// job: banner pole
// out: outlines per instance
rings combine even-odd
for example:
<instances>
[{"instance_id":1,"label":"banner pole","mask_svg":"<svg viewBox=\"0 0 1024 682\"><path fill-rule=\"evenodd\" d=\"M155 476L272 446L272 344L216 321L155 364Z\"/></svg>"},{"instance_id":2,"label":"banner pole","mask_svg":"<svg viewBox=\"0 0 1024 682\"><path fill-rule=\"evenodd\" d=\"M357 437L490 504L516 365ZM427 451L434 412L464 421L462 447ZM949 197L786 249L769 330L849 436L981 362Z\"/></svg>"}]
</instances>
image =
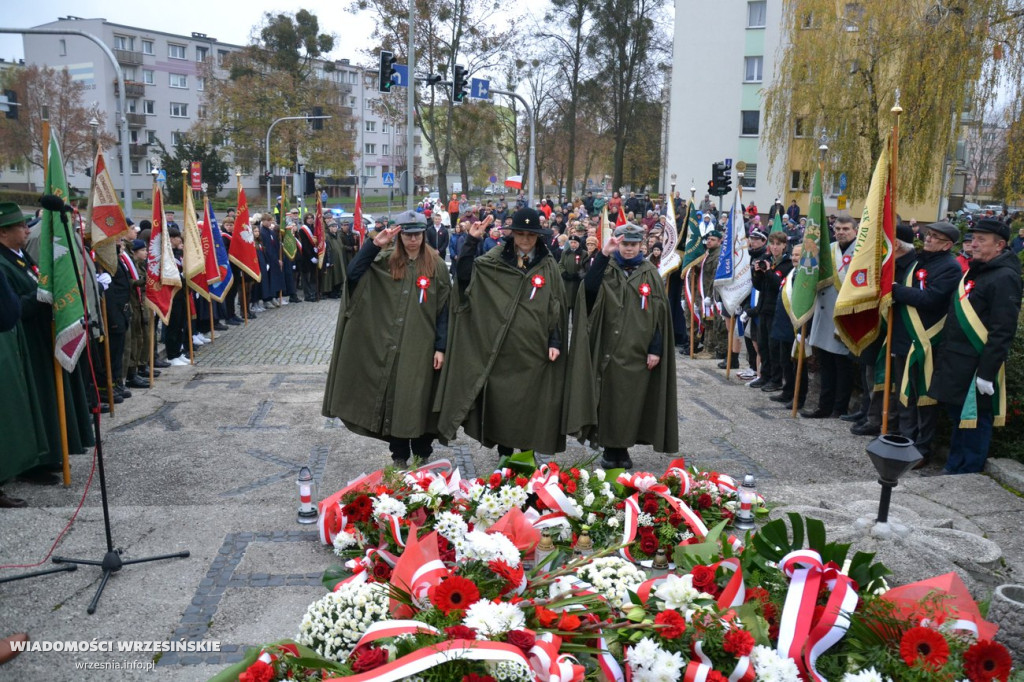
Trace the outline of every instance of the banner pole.
<instances>
[{"instance_id":1,"label":"banner pole","mask_svg":"<svg viewBox=\"0 0 1024 682\"><path fill-rule=\"evenodd\" d=\"M239 269L242 285L241 290L243 306L243 310L244 326L247 326L248 322L248 310L247 295L248 283L246 274Z\"/></svg>"},{"instance_id":2,"label":"banner pole","mask_svg":"<svg viewBox=\"0 0 1024 682\"><path fill-rule=\"evenodd\" d=\"M804 356L804 345L806 337L806 324L801 326L797 341L798 351L798 355L796 372L794 384L794 391L791 414L792 418L796 418L798 410L802 374L805 357Z\"/></svg>"},{"instance_id":3,"label":"banner pole","mask_svg":"<svg viewBox=\"0 0 1024 682\"><path fill-rule=\"evenodd\" d=\"M185 309L187 332L187 340L190 364L194 364L194 358L193 331L191 319L192 315L192 307L191 294L188 289L188 282L186 281L183 291L185 298ZM190 190L188 183L188 170L183 167L181 172L183 185L183 206L188 204L185 198L185 193Z\"/></svg>"},{"instance_id":4,"label":"banner pole","mask_svg":"<svg viewBox=\"0 0 1024 682\"><path fill-rule=\"evenodd\" d=\"M695 356L695 337L699 330L699 321L691 304L689 307L689 329L690 333L689 353L689 357L692 361ZM694 275L695 268L691 267L687 273L688 283L688 288L692 291L695 286Z\"/></svg>"},{"instance_id":5,"label":"banner pole","mask_svg":"<svg viewBox=\"0 0 1024 682\"><path fill-rule=\"evenodd\" d=\"M731 360L733 356L733 352L732 348L735 330L735 317L729 317L728 337L728 341L726 361L726 379L730 379L731 365Z\"/></svg>"},{"instance_id":6,"label":"banner pole","mask_svg":"<svg viewBox=\"0 0 1024 682\"><path fill-rule=\"evenodd\" d=\"M895 103L891 110L894 115L894 120L892 136L892 148L890 172L891 204L891 217L893 226L897 226L897 179L899 136L899 124L900 116L903 110L899 103L900 93L897 88L895 96ZM891 298L887 313L887 325L885 349L885 375L883 389L883 406L882 411L881 434L886 435L888 431L892 361L893 308Z\"/></svg>"},{"instance_id":7,"label":"banner pole","mask_svg":"<svg viewBox=\"0 0 1024 682\"><path fill-rule=\"evenodd\" d=\"M111 418L115 417L115 409L111 360L109 345L110 339L109 334L107 306L105 296L100 296L100 300L103 328L103 339L102 339L104 350L107 385L107 395Z\"/></svg>"},{"instance_id":8,"label":"banner pole","mask_svg":"<svg viewBox=\"0 0 1024 682\"><path fill-rule=\"evenodd\" d=\"M151 313L149 316L149 371L149 378L151 388L154 384L155 377L154 375L155 353L155 316Z\"/></svg>"}]
</instances>

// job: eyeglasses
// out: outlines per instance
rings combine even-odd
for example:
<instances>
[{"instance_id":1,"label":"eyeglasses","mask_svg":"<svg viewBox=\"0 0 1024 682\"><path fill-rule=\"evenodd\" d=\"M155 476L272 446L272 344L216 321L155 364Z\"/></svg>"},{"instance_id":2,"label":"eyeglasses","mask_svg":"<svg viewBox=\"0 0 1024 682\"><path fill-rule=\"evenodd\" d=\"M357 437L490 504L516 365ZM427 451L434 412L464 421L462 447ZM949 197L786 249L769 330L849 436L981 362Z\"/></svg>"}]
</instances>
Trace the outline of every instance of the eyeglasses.
<instances>
[{"instance_id":1,"label":"eyeglasses","mask_svg":"<svg viewBox=\"0 0 1024 682\"><path fill-rule=\"evenodd\" d=\"M936 234L931 232L927 232L924 236L925 240L931 239L933 240L937 240L941 242L952 242L952 240L947 238L944 236Z\"/></svg>"}]
</instances>

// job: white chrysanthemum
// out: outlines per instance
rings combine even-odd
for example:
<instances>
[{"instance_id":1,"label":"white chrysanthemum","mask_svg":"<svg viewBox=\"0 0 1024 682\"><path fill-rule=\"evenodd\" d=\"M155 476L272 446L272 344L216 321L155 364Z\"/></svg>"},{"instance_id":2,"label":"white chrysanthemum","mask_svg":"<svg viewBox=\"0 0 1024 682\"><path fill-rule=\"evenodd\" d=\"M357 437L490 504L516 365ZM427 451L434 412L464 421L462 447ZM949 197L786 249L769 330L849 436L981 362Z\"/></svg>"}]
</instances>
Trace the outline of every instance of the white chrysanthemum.
<instances>
[{"instance_id":1,"label":"white chrysanthemum","mask_svg":"<svg viewBox=\"0 0 1024 682\"><path fill-rule=\"evenodd\" d=\"M452 542L464 537L468 532L468 525L461 515L448 511L438 514L434 527L438 534Z\"/></svg>"},{"instance_id":2,"label":"white chrysanthemum","mask_svg":"<svg viewBox=\"0 0 1024 682\"><path fill-rule=\"evenodd\" d=\"M615 516L611 516L606 519L606 523L609 528L618 528L620 524L619 520Z\"/></svg>"},{"instance_id":3,"label":"white chrysanthemum","mask_svg":"<svg viewBox=\"0 0 1024 682\"><path fill-rule=\"evenodd\" d=\"M630 663L633 667L642 666L646 666L649 662L653 662L662 650L660 646L653 640L647 637L643 637L630 651L629 656Z\"/></svg>"},{"instance_id":4,"label":"white chrysanthemum","mask_svg":"<svg viewBox=\"0 0 1024 682\"><path fill-rule=\"evenodd\" d=\"M511 661L499 661L490 668L491 675L499 682L531 682L534 678L528 666L522 663Z\"/></svg>"},{"instance_id":5,"label":"white chrysanthemum","mask_svg":"<svg viewBox=\"0 0 1024 682\"><path fill-rule=\"evenodd\" d=\"M514 567L519 565L521 558L521 553L514 543L501 533L489 534L479 530L475 530L465 535L465 545L461 550L456 543L457 560L469 559L487 562L494 560L500 560Z\"/></svg>"},{"instance_id":6,"label":"white chrysanthemum","mask_svg":"<svg viewBox=\"0 0 1024 682\"><path fill-rule=\"evenodd\" d=\"M470 606L463 620L463 625L475 629L482 638L492 638L503 634L509 631L524 628L526 621L524 614L515 604L505 602L495 603L481 599Z\"/></svg>"},{"instance_id":7,"label":"white chrysanthemum","mask_svg":"<svg viewBox=\"0 0 1024 682\"><path fill-rule=\"evenodd\" d=\"M693 587L693 577L691 573L681 576L669 574L666 578L655 590L655 596L662 600L667 608L686 611L696 599L713 599L713 596L699 591Z\"/></svg>"},{"instance_id":8,"label":"white chrysanthemum","mask_svg":"<svg viewBox=\"0 0 1024 682\"><path fill-rule=\"evenodd\" d=\"M751 656L751 660L758 680L765 682L799 682L800 678L799 671L795 662L790 658L780 656L774 649L762 645L754 646Z\"/></svg>"},{"instance_id":9,"label":"white chrysanthemum","mask_svg":"<svg viewBox=\"0 0 1024 682\"><path fill-rule=\"evenodd\" d=\"M674 682L682 677L680 673L685 665L685 661L680 653L676 652L672 653L663 650L657 657L653 665L649 668L654 680L661 682Z\"/></svg>"},{"instance_id":10,"label":"white chrysanthemum","mask_svg":"<svg viewBox=\"0 0 1024 682\"><path fill-rule=\"evenodd\" d=\"M643 571L630 562L615 556L608 556L595 559L579 568L577 572L579 579L590 583L614 608L621 608L625 605L630 603L629 592L635 592L647 577Z\"/></svg>"},{"instance_id":11,"label":"white chrysanthemum","mask_svg":"<svg viewBox=\"0 0 1024 682\"><path fill-rule=\"evenodd\" d=\"M881 674L873 667L854 673L847 672L843 676L841 682L892 682L891 678L883 678Z\"/></svg>"},{"instance_id":12,"label":"white chrysanthemum","mask_svg":"<svg viewBox=\"0 0 1024 682\"><path fill-rule=\"evenodd\" d=\"M583 506L589 507L593 505L595 501L595 495L592 491L588 491L583 499Z\"/></svg>"},{"instance_id":13,"label":"white chrysanthemum","mask_svg":"<svg viewBox=\"0 0 1024 682\"><path fill-rule=\"evenodd\" d=\"M334 550L336 554L341 554L344 550L357 544L357 539L355 535L341 530L336 536L333 543Z\"/></svg>"},{"instance_id":14,"label":"white chrysanthemum","mask_svg":"<svg viewBox=\"0 0 1024 682\"><path fill-rule=\"evenodd\" d=\"M321 655L331 660L344 661L367 629L375 622L390 619L388 586L377 583L349 583L340 586L337 591L329 593L309 606L303 618L296 641L315 650Z\"/></svg>"},{"instance_id":15,"label":"white chrysanthemum","mask_svg":"<svg viewBox=\"0 0 1024 682\"><path fill-rule=\"evenodd\" d=\"M401 501L391 497L385 493L374 498L373 503L373 515L380 517L386 514L396 518L404 518L407 512L406 505Z\"/></svg>"}]
</instances>

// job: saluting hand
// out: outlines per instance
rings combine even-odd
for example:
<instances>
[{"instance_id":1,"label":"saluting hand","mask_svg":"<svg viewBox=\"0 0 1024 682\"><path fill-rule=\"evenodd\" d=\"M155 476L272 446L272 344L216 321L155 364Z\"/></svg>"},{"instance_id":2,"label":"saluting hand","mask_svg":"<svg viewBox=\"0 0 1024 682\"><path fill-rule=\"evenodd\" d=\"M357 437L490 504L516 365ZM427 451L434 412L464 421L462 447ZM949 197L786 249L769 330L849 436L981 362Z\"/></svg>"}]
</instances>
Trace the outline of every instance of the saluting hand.
<instances>
[{"instance_id":1,"label":"saluting hand","mask_svg":"<svg viewBox=\"0 0 1024 682\"><path fill-rule=\"evenodd\" d=\"M623 236L616 237L612 236L602 245L602 253L609 257L614 253L618 251L620 243L624 240Z\"/></svg>"},{"instance_id":2,"label":"saluting hand","mask_svg":"<svg viewBox=\"0 0 1024 682\"><path fill-rule=\"evenodd\" d=\"M385 229L377 233L373 239L373 243L379 248L383 248L387 246L401 230L401 226L394 226Z\"/></svg>"},{"instance_id":3,"label":"saluting hand","mask_svg":"<svg viewBox=\"0 0 1024 682\"><path fill-rule=\"evenodd\" d=\"M488 215L483 221L475 222L469 227L468 234L476 239L480 239L484 237L491 223L493 223L493 215Z\"/></svg>"}]
</instances>

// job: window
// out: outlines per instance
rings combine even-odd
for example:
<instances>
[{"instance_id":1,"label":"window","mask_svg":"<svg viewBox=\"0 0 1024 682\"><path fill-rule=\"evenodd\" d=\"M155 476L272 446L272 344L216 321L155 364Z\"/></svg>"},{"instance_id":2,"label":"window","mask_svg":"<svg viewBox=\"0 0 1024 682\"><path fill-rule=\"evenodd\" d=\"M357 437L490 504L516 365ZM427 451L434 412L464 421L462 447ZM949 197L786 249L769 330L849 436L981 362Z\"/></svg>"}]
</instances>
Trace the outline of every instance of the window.
<instances>
[{"instance_id":1,"label":"window","mask_svg":"<svg viewBox=\"0 0 1024 682\"><path fill-rule=\"evenodd\" d=\"M807 30L819 28L820 23L813 13L813 12L808 11L801 16L800 23L800 28Z\"/></svg>"},{"instance_id":2,"label":"window","mask_svg":"<svg viewBox=\"0 0 1024 682\"><path fill-rule=\"evenodd\" d=\"M188 107L187 103L182 103L170 102L170 116L173 117L188 118L187 107Z\"/></svg>"},{"instance_id":3,"label":"window","mask_svg":"<svg viewBox=\"0 0 1024 682\"><path fill-rule=\"evenodd\" d=\"M134 51L134 37L114 35L114 48L119 50L128 51Z\"/></svg>"},{"instance_id":4,"label":"window","mask_svg":"<svg viewBox=\"0 0 1024 682\"><path fill-rule=\"evenodd\" d=\"M349 72L349 84L353 85L357 85L359 81L358 73L353 71L354 72Z\"/></svg>"},{"instance_id":5,"label":"window","mask_svg":"<svg viewBox=\"0 0 1024 682\"><path fill-rule=\"evenodd\" d=\"M219 66L223 66L224 62L228 56L229 52L225 50L218 50L218 55L217 62Z\"/></svg>"},{"instance_id":6,"label":"window","mask_svg":"<svg viewBox=\"0 0 1024 682\"><path fill-rule=\"evenodd\" d=\"M384 133L388 133L389 131L389 126L387 121L382 121L382 127L381 132Z\"/></svg>"},{"instance_id":7,"label":"window","mask_svg":"<svg viewBox=\"0 0 1024 682\"><path fill-rule=\"evenodd\" d=\"M145 40L144 38L141 42L142 53L148 55L154 55L154 44L152 40Z\"/></svg>"},{"instance_id":8,"label":"window","mask_svg":"<svg viewBox=\"0 0 1024 682\"><path fill-rule=\"evenodd\" d=\"M741 135L750 136L754 136L759 135L759 128L760 110L746 110L741 112Z\"/></svg>"},{"instance_id":9,"label":"window","mask_svg":"<svg viewBox=\"0 0 1024 682\"><path fill-rule=\"evenodd\" d=\"M365 169L367 177L371 178L375 176L376 174L376 166L366 166Z\"/></svg>"},{"instance_id":10,"label":"window","mask_svg":"<svg viewBox=\"0 0 1024 682\"><path fill-rule=\"evenodd\" d=\"M366 143L364 146L364 153L374 155L376 154L376 144L370 143Z\"/></svg>"},{"instance_id":11,"label":"window","mask_svg":"<svg viewBox=\"0 0 1024 682\"><path fill-rule=\"evenodd\" d=\"M209 47L198 46L195 48L196 52L196 62L204 62L208 59L209 53Z\"/></svg>"},{"instance_id":12,"label":"window","mask_svg":"<svg viewBox=\"0 0 1024 682\"><path fill-rule=\"evenodd\" d=\"M349 106L351 107L355 107L357 103L357 98L354 96L350 96L349 99Z\"/></svg>"},{"instance_id":13,"label":"window","mask_svg":"<svg viewBox=\"0 0 1024 682\"><path fill-rule=\"evenodd\" d=\"M149 85L155 85L155 74L153 70L149 69L143 69L142 72L143 79L143 83Z\"/></svg>"},{"instance_id":14,"label":"window","mask_svg":"<svg viewBox=\"0 0 1024 682\"><path fill-rule=\"evenodd\" d=\"M63 39L59 39L59 56L66 56L67 54L66 44L66 40L62 38Z\"/></svg>"},{"instance_id":15,"label":"window","mask_svg":"<svg viewBox=\"0 0 1024 682\"><path fill-rule=\"evenodd\" d=\"M842 193L839 188L841 183L840 182L841 176L845 174L839 171L831 173L829 180L829 196L834 197L838 196Z\"/></svg>"},{"instance_id":16,"label":"window","mask_svg":"<svg viewBox=\"0 0 1024 682\"><path fill-rule=\"evenodd\" d=\"M126 99L126 106L128 113L136 113L138 105L138 100L134 99Z\"/></svg>"},{"instance_id":17,"label":"window","mask_svg":"<svg viewBox=\"0 0 1024 682\"><path fill-rule=\"evenodd\" d=\"M130 164L131 168L131 174L136 175L140 175L140 163L138 159L133 159Z\"/></svg>"},{"instance_id":18,"label":"window","mask_svg":"<svg viewBox=\"0 0 1024 682\"><path fill-rule=\"evenodd\" d=\"M744 58L744 82L761 82L763 70L763 56L749 56Z\"/></svg>"},{"instance_id":19,"label":"window","mask_svg":"<svg viewBox=\"0 0 1024 682\"><path fill-rule=\"evenodd\" d=\"M175 146L183 141L182 133L178 131L172 131L171 136L171 144Z\"/></svg>"},{"instance_id":20,"label":"window","mask_svg":"<svg viewBox=\"0 0 1024 682\"><path fill-rule=\"evenodd\" d=\"M375 100L366 100L365 103L365 107L368 111L369 110L373 109L375 102Z\"/></svg>"},{"instance_id":21,"label":"window","mask_svg":"<svg viewBox=\"0 0 1024 682\"><path fill-rule=\"evenodd\" d=\"M169 78L170 87L175 88L187 88L187 76L184 74L180 74L170 73Z\"/></svg>"},{"instance_id":22,"label":"window","mask_svg":"<svg viewBox=\"0 0 1024 682\"><path fill-rule=\"evenodd\" d=\"M382 144L382 155L389 155L389 145L387 144Z\"/></svg>"},{"instance_id":23,"label":"window","mask_svg":"<svg viewBox=\"0 0 1024 682\"><path fill-rule=\"evenodd\" d=\"M123 77L126 83L131 82L135 82L137 74L135 67L122 67L122 73Z\"/></svg>"},{"instance_id":24,"label":"window","mask_svg":"<svg viewBox=\"0 0 1024 682\"><path fill-rule=\"evenodd\" d=\"M155 115L155 100L143 100L143 113L149 115Z\"/></svg>"},{"instance_id":25,"label":"window","mask_svg":"<svg viewBox=\"0 0 1024 682\"><path fill-rule=\"evenodd\" d=\"M748 2L748 19L747 28L764 28L766 25L766 8L767 2L763 0L754 1Z\"/></svg>"},{"instance_id":26,"label":"window","mask_svg":"<svg viewBox=\"0 0 1024 682\"><path fill-rule=\"evenodd\" d=\"M850 32L859 30L860 25L863 20L864 10L863 6L859 3L848 3L845 5L843 21L845 30Z\"/></svg>"},{"instance_id":27,"label":"window","mask_svg":"<svg viewBox=\"0 0 1024 682\"><path fill-rule=\"evenodd\" d=\"M365 132L375 132L376 128L376 122L368 120L365 123Z\"/></svg>"},{"instance_id":28,"label":"window","mask_svg":"<svg viewBox=\"0 0 1024 682\"><path fill-rule=\"evenodd\" d=\"M196 78L197 88L198 91L202 91L205 90L205 77L200 76Z\"/></svg>"},{"instance_id":29,"label":"window","mask_svg":"<svg viewBox=\"0 0 1024 682\"><path fill-rule=\"evenodd\" d=\"M153 145L157 144L157 139L155 131L147 130L146 132L147 144Z\"/></svg>"},{"instance_id":30,"label":"window","mask_svg":"<svg viewBox=\"0 0 1024 682\"><path fill-rule=\"evenodd\" d=\"M808 130L805 117L797 117L794 121L794 138L801 138L808 137Z\"/></svg>"},{"instance_id":31,"label":"window","mask_svg":"<svg viewBox=\"0 0 1024 682\"><path fill-rule=\"evenodd\" d=\"M795 191L804 192L808 191L809 184L808 181L808 174L806 171L795 170L791 171L790 188L791 191Z\"/></svg>"},{"instance_id":32,"label":"window","mask_svg":"<svg viewBox=\"0 0 1024 682\"><path fill-rule=\"evenodd\" d=\"M172 59L180 59L182 60L186 59L186 49L184 45L174 44L168 44L168 57Z\"/></svg>"},{"instance_id":33,"label":"window","mask_svg":"<svg viewBox=\"0 0 1024 682\"><path fill-rule=\"evenodd\" d=\"M197 112L197 118L203 119L207 118L208 113L208 109L207 105L198 105Z\"/></svg>"},{"instance_id":34,"label":"window","mask_svg":"<svg viewBox=\"0 0 1024 682\"><path fill-rule=\"evenodd\" d=\"M740 186L746 189L751 189L756 188L757 168L757 163L748 163L743 173L743 176L740 181Z\"/></svg>"},{"instance_id":35,"label":"window","mask_svg":"<svg viewBox=\"0 0 1024 682\"><path fill-rule=\"evenodd\" d=\"M41 120L45 121L49 121L49 109L47 105L42 105L40 109L40 116Z\"/></svg>"},{"instance_id":36,"label":"window","mask_svg":"<svg viewBox=\"0 0 1024 682\"><path fill-rule=\"evenodd\" d=\"M134 197L138 200L143 200L144 198L144 192L142 191L136 191L136 196ZM123 200L123 192L121 192L121 197Z\"/></svg>"}]
</instances>

